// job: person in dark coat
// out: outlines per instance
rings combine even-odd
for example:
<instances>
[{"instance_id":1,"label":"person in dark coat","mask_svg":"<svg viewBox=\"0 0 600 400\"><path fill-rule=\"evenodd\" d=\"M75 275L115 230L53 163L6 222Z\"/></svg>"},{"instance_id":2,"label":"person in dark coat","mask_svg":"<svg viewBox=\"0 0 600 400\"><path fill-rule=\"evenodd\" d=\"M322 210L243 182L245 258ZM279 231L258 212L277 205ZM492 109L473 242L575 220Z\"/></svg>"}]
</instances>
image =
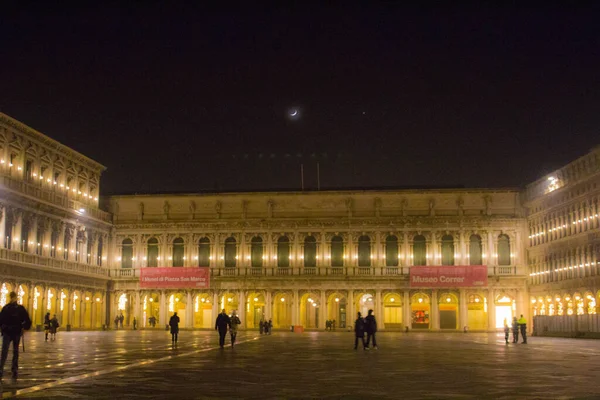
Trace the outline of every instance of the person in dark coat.
<instances>
[{"instance_id":1,"label":"person in dark coat","mask_svg":"<svg viewBox=\"0 0 600 400\"><path fill-rule=\"evenodd\" d=\"M267 323L267 329L269 336L272 332L272 330L273 324L271 319L269 319Z\"/></svg>"},{"instance_id":2,"label":"person in dark coat","mask_svg":"<svg viewBox=\"0 0 600 400\"><path fill-rule=\"evenodd\" d=\"M13 344L12 375L13 380L17 380L18 372L19 344L24 330L29 330L31 326L31 321L26 309L17 303L17 294L11 291L9 295L10 302L1 309L0 316L0 328L3 336L2 349L0 361L0 380L2 377L5 363L8 356L8 352L11 341Z\"/></svg>"},{"instance_id":3,"label":"person in dark coat","mask_svg":"<svg viewBox=\"0 0 600 400\"><path fill-rule=\"evenodd\" d=\"M180 319L177 314L177 312L175 312L169 321L170 331L170 332L172 336L172 343L177 345L179 328Z\"/></svg>"},{"instance_id":4,"label":"person in dark coat","mask_svg":"<svg viewBox=\"0 0 600 400\"><path fill-rule=\"evenodd\" d=\"M358 343L360 338L361 342L364 350L368 350L368 348L365 343L364 339L365 329L365 323L360 312L357 313L357 318L354 324L355 338L354 346L354 350L357 350Z\"/></svg>"},{"instance_id":5,"label":"person in dark coat","mask_svg":"<svg viewBox=\"0 0 600 400\"><path fill-rule=\"evenodd\" d=\"M377 323L373 314L373 310L370 309L366 318L365 319L365 330L367 334L367 339L366 346L368 349L370 343L372 337L373 343L373 349L378 349L376 342Z\"/></svg>"},{"instance_id":6,"label":"person in dark coat","mask_svg":"<svg viewBox=\"0 0 600 400\"><path fill-rule=\"evenodd\" d=\"M58 327L60 326L56 316L56 313L50 321L50 332L51 340L55 340Z\"/></svg>"},{"instance_id":7,"label":"person in dark coat","mask_svg":"<svg viewBox=\"0 0 600 400\"><path fill-rule=\"evenodd\" d=\"M50 329L50 314L51 313L47 312L44 318L44 323L45 337L45 341L48 341L48 337Z\"/></svg>"},{"instance_id":8,"label":"person in dark coat","mask_svg":"<svg viewBox=\"0 0 600 400\"><path fill-rule=\"evenodd\" d=\"M229 317L226 313L225 309L223 309L216 319L215 330L218 330L219 334L219 344L222 349L224 347L225 339L228 328L231 324L231 321Z\"/></svg>"},{"instance_id":9,"label":"person in dark coat","mask_svg":"<svg viewBox=\"0 0 600 400\"><path fill-rule=\"evenodd\" d=\"M259 331L261 335L263 334L264 330L264 326L265 322L264 319L261 319L259 322Z\"/></svg>"},{"instance_id":10,"label":"person in dark coat","mask_svg":"<svg viewBox=\"0 0 600 400\"><path fill-rule=\"evenodd\" d=\"M133 326L133 330L137 330L137 321L135 317L134 317L132 322Z\"/></svg>"},{"instance_id":11,"label":"person in dark coat","mask_svg":"<svg viewBox=\"0 0 600 400\"><path fill-rule=\"evenodd\" d=\"M519 337L519 325L516 317L513 317L512 327L513 337L513 343L518 343Z\"/></svg>"}]
</instances>

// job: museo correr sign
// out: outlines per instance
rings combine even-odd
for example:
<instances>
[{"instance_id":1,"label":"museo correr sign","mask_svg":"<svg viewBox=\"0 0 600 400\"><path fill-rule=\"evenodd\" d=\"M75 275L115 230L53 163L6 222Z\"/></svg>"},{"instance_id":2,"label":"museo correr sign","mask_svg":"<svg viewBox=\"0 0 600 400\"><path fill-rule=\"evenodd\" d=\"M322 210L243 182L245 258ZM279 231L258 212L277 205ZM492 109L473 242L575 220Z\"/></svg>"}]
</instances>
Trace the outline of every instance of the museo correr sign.
<instances>
[{"instance_id":1,"label":"museo correr sign","mask_svg":"<svg viewBox=\"0 0 600 400\"><path fill-rule=\"evenodd\" d=\"M488 276L487 266L479 265L475 266L414 266L410 267L410 287L421 288L444 288L467 287L487 287L487 274Z\"/></svg>"}]
</instances>

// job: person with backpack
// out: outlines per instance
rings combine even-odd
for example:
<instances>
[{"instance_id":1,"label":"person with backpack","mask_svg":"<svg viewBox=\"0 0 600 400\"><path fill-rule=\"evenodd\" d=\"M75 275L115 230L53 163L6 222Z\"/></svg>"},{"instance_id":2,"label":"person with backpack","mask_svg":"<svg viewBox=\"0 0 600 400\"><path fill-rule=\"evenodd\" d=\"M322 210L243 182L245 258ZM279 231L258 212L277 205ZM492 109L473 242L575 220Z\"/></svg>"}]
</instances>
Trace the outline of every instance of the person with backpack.
<instances>
[{"instance_id":1,"label":"person with backpack","mask_svg":"<svg viewBox=\"0 0 600 400\"><path fill-rule=\"evenodd\" d=\"M365 329L365 323L362 317L360 312L357 313L357 318L355 322L354 327L355 335L354 350L357 350L358 343L360 338L364 350L368 350L368 348L365 343L364 339Z\"/></svg>"},{"instance_id":2,"label":"person with backpack","mask_svg":"<svg viewBox=\"0 0 600 400\"><path fill-rule=\"evenodd\" d=\"M237 334L238 328L241 323L240 319L237 315L236 310L234 310L230 319L230 327L229 331L231 338L231 347L233 348L235 343Z\"/></svg>"},{"instance_id":3,"label":"person with backpack","mask_svg":"<svg viewBox=\"0 0 600 400\"><path fill-rule=\"evenodd\" d=\"M11 342L13 343L12 376L13 380L17 380L18 372L19 344L24 330L29 330L31 326L31 321L27 311L23 306L17 303L17 295L14 291L9 293L9 303L3 307L0 313L0 328L3 336L2 349L0 363L0 379L2 378L5 364L8 354L9 347Z\"/></svg>"},{"instance_id":4,"label":"person with backpack","mask_svg":"<svg viewBox=\"0 0 600 400\"><path fill-rule=\"evenodd\" d=\"M179 327L180 319L176 312L174 312L173 317L172 315L169 321L170 331L170 332L172 336L172 344L175 345L177 344L178 338Z\"/></svg>"},{"instance_id":5,"label":"person with backpack","mask_svg":"<svg viewBox=\"0 0 600 400\"><path fill-rule=\"evenodd\" d=\"M373 310L370 309L366 318L365 319L365 329L367 336L366 346L368 349L372 337L373 343L373 349L378 349L376 342L376 337L375 335L377 331L377 325L376 320L373 314Z\"/></svg>"},{"instance_id":6,"label":"person with backpack","mask_svg":"<svg viewBox=\"0 0 600 400\"><path fill-rule=\"evenodd\" d=\"M50 321L50 332L51 340L55 340L58 327L60 326L56 316L56 313Z\"/></svg>"}]
</instances>

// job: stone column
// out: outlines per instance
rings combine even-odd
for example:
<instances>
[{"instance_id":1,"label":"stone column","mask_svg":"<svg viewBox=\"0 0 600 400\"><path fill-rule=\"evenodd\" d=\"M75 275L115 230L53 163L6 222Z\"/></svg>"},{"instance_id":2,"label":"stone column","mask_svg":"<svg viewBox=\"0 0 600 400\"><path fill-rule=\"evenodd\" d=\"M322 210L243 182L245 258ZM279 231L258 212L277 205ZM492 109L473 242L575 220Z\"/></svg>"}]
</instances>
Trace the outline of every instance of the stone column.
<instances>
[{"instance_id":1,"label":"stone column","mask_svg":"<svg viewBox=\"0 0 600 400\"><path fill-rule=\"evenodd\" d=\"M487 265L491 265L493 266L497 265L497 260L494 256L495 251L494 246L493 233L490 231L488 231L488 242L487 261Z\"/></svg>"},{"instance_id":2,"label":"stone column","mask_svg":"<svg viewBox=\"0 0 600 400\"><path fill-rule=\"evenodd\" d=\"M162 330L166 324L167 320L167 316L168 306L167 297L164 290L161 290L160 295L160 299L159 320L159 326Z\"/></svg>"},{"instance_id":3,"label":"stone column","mask_svg":"<svg viewBox=\"0 0 600 400\"><path fill-rule=\"evenodd\" d=\"M410 247L409 239L408 234L409 233L405 232L403 234L403 241L402 246L403 258L402 256L403 261L402 266L408 266L412 265Z\"/></svg>"},{"instance_id":4,"label":"stone column","mask_svg":"<svg viewBox=\"0 0 600 400\"><path fill-rule=\"evenodd\" d=\"M378 330L380 329L384 330L384 310L382 298L382 291L379 289L376 290L375 299L375 308L374 312L376 315L376 319L378 322Z\"/></svg>"},{"instance_id":5,"label":"stone column","mask_svg":"<svg viewBox=\"0 0 600 400\"><path fill-rule=\"evenodd\" d=\"M246 313L246 297L245 293L242 289L238 294L238 318L239 316L241 322L241 326L240 328L245 330L247 328Z\"/></svg>"},{"instance_id":6,"label":"stone column","mask_svg":"<svg viewBox=\"0 0 600 400\"><path fill-rule=\"evenodd\" d=\"M28 252L35 255L38 251L38 247L37 234L38 228L37 217L34 215L29 215L28 218L29 231L28 238ZM40 249L42 244L40 242Z\"/></svg>"},{"instance_id":7,"label":"stone column","mask_svg":"<svg viewBox=\"0 0 600 400\"><path fill-rule=\"evenodd\" d=\"M321 290L319 304L319 312L318 325L318 329L323 330L325 329L325 322L327 318L327 308L328 308L326 292L325 290Z\"/></svg>"},{"instance_id":8,"label":"stone column","mask_svg":"<svg viewBox=\"0 0 600 400\"><path fill-rule=\"evenodd\" d=\"M299 325L299 300L298 291L297 289L293 289L292 294L292 325Z\"/></svg>"},{"instance_id":9,"label":"stone column","mask_svg":"<svg viewBox=\"0 0 600 400\"><path fill-rule=\"evenodd\" d=\"M466 240L466 236L465 238L466 233L462 230L459 232L460 242L460 253L459 260L455 260L455 264L460 265L464 265L468 264L467 249Z\"/></svg>"},{"instance_id":10,"label":"stone column","mask_svg":"<svg viewBox=\"0 0 600 400\"><path fill-rule=\"evenodd\" d=\"M348 292L347 305L347 326L349 326L354 327L354 323L356 319L357 316L355 308L354 295L354 290L349 288Z\"/></svg>"},{"instance_id":11,"label":"stone column","mask_svg":"<svg viewBox=\"0 0 600 400\"><path fill-rule=\"evenodd\" d=\"M459 329L463 329L464 327L468 325L468 315L467 298L465 289L459 289Z\"/></svg>"},{"instance_id":12,"label":"stone column","mask_svg":"<svg viewBox=\"0 0 600 400\"><path fill-rule=\"evenodd\" d=\"M219 297L217 292L215 291L213 292L212 311L212 317L215 322L216 320L216 319L221 310L219 308Z\"/></svg>"},{"instance_id":13,"label":"stone column","mask_svg":"<svg viewBox=\"0 0 600 400\"><path fill-rule=\"evenodd\" d=\"M12 235L11 239L12 241L11 245L11 249L21 251L22 241L21 235L23 214L20 210L13 210L13 216L12 225L13 223L12 231Z\"/></svg>"},{"instance_id":14,"label":"stone column","mask_svg":"<svg viewBox=\"0 0 600 400\"><path fill-rule=\"evenodd\" d=\"M5 206L0 205L0 248L6 248L6 218L7 210Z\"/></svg>"},{"instance_id":15,"label":"stone column","mask_svg":"<svg viewBox=\"0 0 600 400\"><path fill-rule=\"evenodd\" d=\"M345 259L343 259L343 263L345 267L355 266L359 265L356 259L355 261L354 255L358 255L357 249L354 249L353 233L349 232L346 236L347 239L345 245L345 249L344 253Z\"/></svg>"},{"instance_id":16,"label":"stone column","mask_svg":"<svg viewBox=\"0 0 600 400\"><path fill-rule=\"evenodd\" d=\"M406 329L406 327L412 328L412 313L410 301L410 295L408 290L405 290L403 294L403 325Z\"/></svg>"},{"instance_id":17,"label":"stone column","mask_svg":"<svg viewBox=\"0 0 600 400\"><path fill-rule=\"evenodd\" d=\"M488 290L487 302L488 312L488 331L494 331L496 330L495 325L496 320L495 313L495 296L494 289L490 288Z\"/></svg>"},{"instance_id":18,"label":"stone column","mask_svg":"<svg viewBox=\"0 0 600 400\"><path fill-rule=\"evenodd\" d=\"M191 290L187 290L186 307L186 328L193 328L194 324L193 325L194 319L194 309L193 298Z\"/></svg>"},{"instance_id":19,"label":"stone column","mask_svg":"<svg viewBox=\"0 0 600 400\"><path fill-rule=\"evenodd\" d=\"M372 266L381 266L385 265L385 262L383 262L382 257L383 252L382 251L381 237L381 233L380 231L376 231L375 236L375 251L371 263Z\"/></svg>"},{"instance_id":20,"label":"stone column","mask_svg":"<svg viewBox=\"0 0 600 400\"><path fill-rule=\"evenodd\" d=\"M265 294L265 316L267 320L272 318L272 293L266 289Z\"/></svg>"},{"instance_id":21,"label":"stone column","mask_svg":"<svg viewBox=\"0 0 600 400\"><path fill-rule=\"evenodd\" d=\"M436 289L432 290L431 302L431 306L430 325L432 330L439 330L439 315L438 294Z\"/></svg>"}]
</instances>

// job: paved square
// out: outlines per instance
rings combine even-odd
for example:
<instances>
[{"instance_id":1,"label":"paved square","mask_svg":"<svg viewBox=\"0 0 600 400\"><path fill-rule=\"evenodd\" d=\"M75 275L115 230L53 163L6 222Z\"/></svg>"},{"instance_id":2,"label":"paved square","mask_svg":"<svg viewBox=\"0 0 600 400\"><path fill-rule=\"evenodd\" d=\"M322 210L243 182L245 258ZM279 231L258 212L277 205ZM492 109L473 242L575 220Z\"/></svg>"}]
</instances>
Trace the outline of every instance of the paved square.
<instances>
[{"instance_id":1,"label":"paved square","mask_svg":"<svg viewBox=\"0 0 600 400\"><path fill-rule=\"evenodd\" d=\"M261 336L256 332L240 332L236 348L218 349L216 333L203 331L181 332L179 346L173 350L167 331L119 331L114 332L59 332L56 342L44 342L43 333L29 333L26 337L26 351L21 358L20 379L15 383L11 382L8 368L3 383L3 399L15 396L22 398L174 398L390 398L565 398L600 397L598 378L600 374L600 341L545 338L531 338L529 344L505 344L502 335L470 333L378 333L379 351L353 351L353 334L346 332L310 332L302 334L276 332L271 336Z\"/></svg>"}]
</instances>

